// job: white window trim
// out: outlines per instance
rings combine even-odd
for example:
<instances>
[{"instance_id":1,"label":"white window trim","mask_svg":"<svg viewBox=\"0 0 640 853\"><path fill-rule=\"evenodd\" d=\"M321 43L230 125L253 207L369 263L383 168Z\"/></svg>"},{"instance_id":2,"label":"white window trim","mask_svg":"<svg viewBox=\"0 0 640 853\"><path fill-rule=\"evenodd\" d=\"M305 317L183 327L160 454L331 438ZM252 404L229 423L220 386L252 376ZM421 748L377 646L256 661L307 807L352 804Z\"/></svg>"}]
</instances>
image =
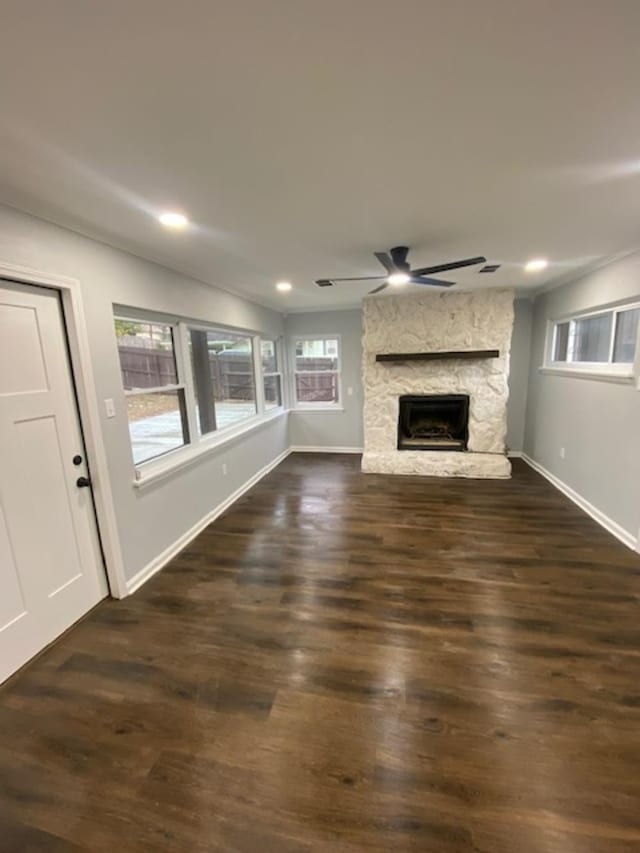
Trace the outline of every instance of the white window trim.
<instances>
[{"instance_id":1,"label":"white window trim","mask_svg":"<svg viewBox=\"0 0 640 853\"><path fill-rule=\"evenodd\" d=\"M150 312L146 312L132 309L132 314L127 316L126 312L118 311L114 313L113 319L141 323L146 323L166 326L170 327L177 382L148 388L141 388L123 389L124 397L133 397L148 394L178 391L183 391L186 414L186 424L182 424L184 434L186 425L187 441L177 447L169 449L157 455L136 463L133 459L133 449L129 434L129 441L133 460L135 482L139 479L139 473L142 469L159 462L164 462L166 458L180 452L191 446L194 441L193 423L191 418L187 384L187 378L191 372L185 368L182 337L180 330L180 321L170 318L163 318Z\"/></svg>"},{"instance_id":2,"label":"white window trim","mask_svg":"<svg viewBox=\"0 0 640 853\"><path fill-rule=\"evenodd\" d=\"M583 370L560 367L546 366L542 366L538 368L540 374L551 375L565 376L575 379L586 379L602 381L626 385L633 385L635 381L635 374L619 374L600 371Z\"/></svg>"},{"instance_id":3,"label":"white window trim","mask_svg":"<svg viewBox=\"0 0 640 853\"><path fill-rule=\"evenodd\" d=\"M261 378L261 392L263 396L263 411L270 413L279 409L285 409L285 388L283 367L284 363L280 338L262 336L257 339L257 351L259 355ZM264 394L265 378L277 376L280 380L280 396L281 402L279 406L273 407L267 410ZM277 370L270 372L265 372L262 368L262 360L261 345L263 341L273 343Z\"/></svg>"},{"instance_id":4,"label":"white window trim","mask_svg":"<svg viewBox=\"0 0 640 853\"><path fill-rule=\"evenodd\" d=\"M255 415L244 419L239 423L245 423L264 413L264 409L261 403L262 398L260 394L260 379L261 361L258 365L258 354L260 350L260 336L249 331L222 326L182 320L178 324L182 344L181 348L184 365L189 365L184 369L185 383L188 387L192 403L188 406L192 413L195 432L192 433L192 444L197 444L208 441L210 437L233 428L234 424L200 436L195 414L196 404L196 395L189 353L189 334L190 330L209 332L229 333L237 336L243 336L250 339L253 371L254 378L256 411Z\"/></svg>"},{"instance_id":5,"label":"white window trim","mask_svg":"<svg viewBox=\"0 0 640 853\"><path fill-rule=\"evenodd\" d=\"M156 388L123 390L124 397L150 392L180 390L184 391L189 442L139 463L133 463L134 475L133 485L137 488L142 488L157 481L186 466L203 456L219 449L285 414L284 393L284 379L281 373L282 404L266 411L264 405L264 391L261 352L261 336L249 330L165 316L133 307L129 315L125 306L120 307L114 314L114 319L156 323L170 326L172 330L178 383ZM256 414L230 425L200 436L197 421L195 387L189 352L189 332L192 329L241 335L251 339L256 401ZM266 340L274 340L277 348L279 339L264 336Z\"/></svg>"},{"instance_id":6,"label":"white window trim","mask_svg":"<svg viewBox=\"0 0 640 853\"><path fill-rule=\"evenodd\" d=\"M545 360L539 371L543 373L607 380L624 384L632 384L635 378L640 376L640 325L636 344L635 363L620 363L612 361L617 323L617 315L626 311L640 308L640 302L636 299L629 302L603 306L587 311L560 316L549 320L545 344ZM607 362L581 362L555 361L553 357L555 349L558 325L610 313L614 314Z\"/></svg>"},{"instance_id":7,"label":"white window trim","mask_svg":"<svg viewBox=\"0 0 640 853\"><path fill-rule=\"evenodd\" d=\"M287 414L283 408L279 407L263 414L244 420L238 424L208 434L207 438L168 452L136 467L134 485L137 489L141 489L158 481L210 454L258 430L273 421Z\"/></svg>"},{"instance_id":8,"label":"white window trim","mask_svg":"<svg viewBox=\"0 0 640 853\"><path fill-rule=\"evenodd\" d=\"M288 346L289 354L289 372L290 404L293 412L331 412L344 411L342 379L342 335L328 332L320 334L310 334L302 333L290 337ZM335 339L338 343L338 370L316 371L296 371L295 340L326 340ZM338 402L331 402L302 403L298 402L296 392L296 377L297 373L304 374L332 373L337 375L338 385Z\"/></svg>"}]
</instances>

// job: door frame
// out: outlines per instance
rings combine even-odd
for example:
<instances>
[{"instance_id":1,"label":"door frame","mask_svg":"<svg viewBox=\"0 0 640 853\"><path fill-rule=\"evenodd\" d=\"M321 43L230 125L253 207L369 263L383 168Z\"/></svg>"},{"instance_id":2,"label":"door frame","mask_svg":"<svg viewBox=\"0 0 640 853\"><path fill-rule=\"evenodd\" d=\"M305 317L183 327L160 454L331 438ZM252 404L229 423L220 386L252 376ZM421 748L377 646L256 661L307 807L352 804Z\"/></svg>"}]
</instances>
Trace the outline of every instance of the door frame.
<instances>
[{"instance_id":1,"label":"door frame","mask_svg":"<svg viewBox=\"0 0 640 853\"><path fill-rule=\"evenodd\" d=\"M111 597L124 598L128 594L107 459L101 423L82 298L80 281L76 279L31 268L7 263L0 261L0 282L6 278L8 285L12 282L44 287L58 291L60 295L69 349L70 365L76 390L81 425L85 443L92 483L92 490L99 535L104 556L106 573Z\"/></svg>"}]
</instances>

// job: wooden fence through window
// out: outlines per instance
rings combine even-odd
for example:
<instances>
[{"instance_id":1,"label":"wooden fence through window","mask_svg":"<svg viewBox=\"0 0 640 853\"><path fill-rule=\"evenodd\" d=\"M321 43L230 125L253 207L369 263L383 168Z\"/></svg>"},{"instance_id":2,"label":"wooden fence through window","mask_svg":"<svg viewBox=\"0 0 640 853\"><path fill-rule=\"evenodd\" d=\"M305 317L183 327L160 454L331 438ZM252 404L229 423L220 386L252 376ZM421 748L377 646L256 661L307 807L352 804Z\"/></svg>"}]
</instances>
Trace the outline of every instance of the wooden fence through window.
<instances>
[{"instance_id":1,"label":"wooden fence through window","mask_svg":"<svg viewBox=\"0 0 640 853\"><path fill-rule=\"evenodd\" d=\"M147 388L156 388L177 383L177 378L173 351L142 347L121 345L119 349L120 361L124 387L128 390L143 390ZM213 399L217 401L230 400L251 400L255 398L253 365L251 355L234 352L210 353L209 358ZM336 373L329 372L336 363L332 358L305 358L303 367L304 371L317 371L296 374L297 399L301 402L332 402L338 400L338 378ZM267 396L277 396L276 386L271 382L266 382Z\"/></svg>"}]
</instances>

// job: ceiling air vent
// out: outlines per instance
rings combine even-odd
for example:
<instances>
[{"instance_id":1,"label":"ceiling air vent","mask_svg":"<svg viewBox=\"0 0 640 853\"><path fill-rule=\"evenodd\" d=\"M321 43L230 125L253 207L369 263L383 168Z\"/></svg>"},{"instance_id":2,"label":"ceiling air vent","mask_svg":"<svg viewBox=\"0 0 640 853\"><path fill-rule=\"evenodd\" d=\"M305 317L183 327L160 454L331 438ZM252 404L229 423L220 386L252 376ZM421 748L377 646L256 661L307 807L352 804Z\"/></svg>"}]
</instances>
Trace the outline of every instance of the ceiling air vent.
<instances>
[{"instance_id":1,"label":"ceiling air vent","mask_svg":"<svg viewBox=\"0 0 640 853\"><path fill-rule=\"evenodd\" d=\"M324 280L316 280L316 282L317 286L322 287L328 287L333 286L333 282L332 281L327 279L322 279Z\"/></svg>"},{"instance_id":2,"label":"ceiling air vent","mask_svg":"<svg viewBox=\"0 0 640 853\"><path fill-rule=\"evenodd\" d=\"M500 264L488 264L481 268L478 272L481 273L493 273L500 268Z\"/></svg>"}]
</instances>

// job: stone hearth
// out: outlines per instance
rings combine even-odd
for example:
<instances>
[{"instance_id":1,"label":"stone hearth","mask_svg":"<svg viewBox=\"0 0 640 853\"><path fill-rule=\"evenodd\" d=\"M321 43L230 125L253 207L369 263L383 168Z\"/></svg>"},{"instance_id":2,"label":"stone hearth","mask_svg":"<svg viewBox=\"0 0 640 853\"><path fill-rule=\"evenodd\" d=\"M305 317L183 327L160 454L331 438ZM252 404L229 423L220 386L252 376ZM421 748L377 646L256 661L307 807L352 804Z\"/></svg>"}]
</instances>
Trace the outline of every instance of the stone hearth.
<instances>
[{"instance_id":1,"label":"stone hearth","mask_svg":"<svg viewBox=\"0 0 640 853\"><path fill-rule=\"evenodd\" d=\"M363 313L363 365L365 446L362 463L363 472L375 473L412 474L490 478L510 477L511 468L505 449L510 347L513 322L513 292L509 290L481 290L472 292L433 293L365 299ZM404 395L433 395L463 394L470 395L467 451L397 450L399 398ZM450 359L433 361L375 362L376 354L399 352L406 353L483 350L499 349L499 358Z\"/></svg>"}]
</instances>

